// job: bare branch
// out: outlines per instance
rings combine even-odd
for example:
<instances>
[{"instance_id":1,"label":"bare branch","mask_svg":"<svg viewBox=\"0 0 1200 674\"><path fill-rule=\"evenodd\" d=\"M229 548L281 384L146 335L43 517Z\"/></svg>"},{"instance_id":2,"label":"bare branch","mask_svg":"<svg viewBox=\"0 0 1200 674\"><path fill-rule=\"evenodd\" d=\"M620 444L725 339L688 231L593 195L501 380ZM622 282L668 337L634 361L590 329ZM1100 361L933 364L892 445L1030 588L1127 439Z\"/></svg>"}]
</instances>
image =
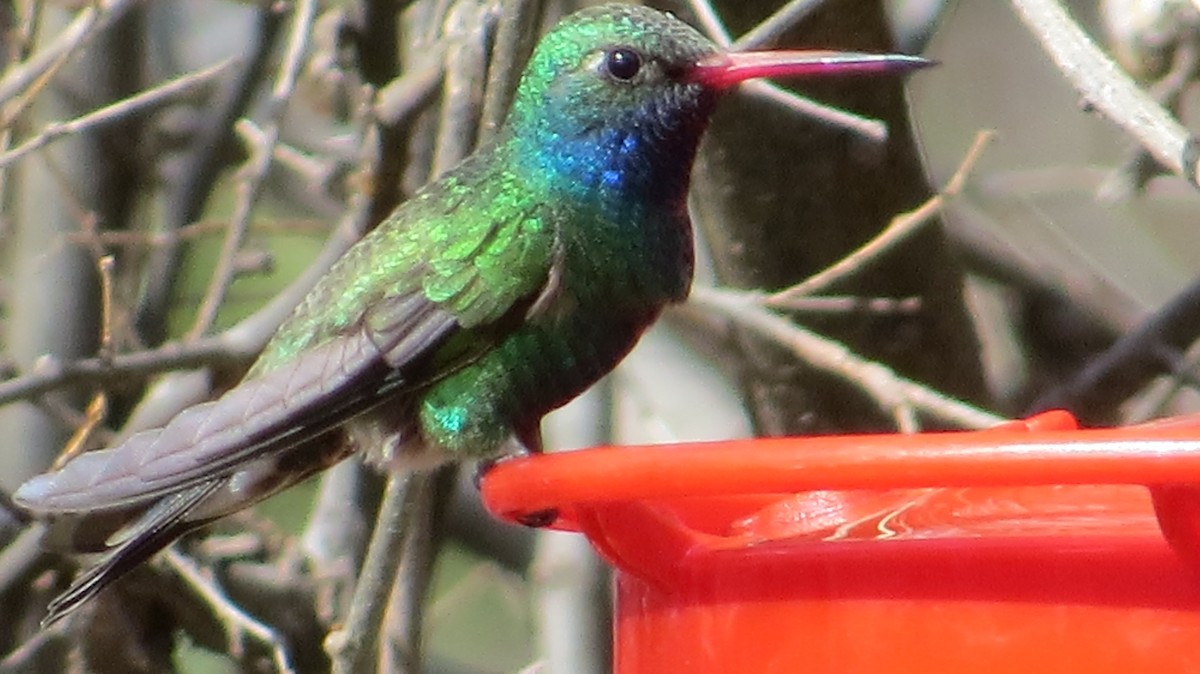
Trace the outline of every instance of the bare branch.
<instances>
[{"instance_id":1,"label":"bare branch","mask_svg":"<svg viewBox=\"0 0 1200 674\"><path fill-rule=\"evenodd\" d=\"M164 551L164 557L174 571L202 598L220 621L230 642L229 653L235 657L241 656L242 640L249 636L268 646L279 674L294 674L291 658L280 634L247 613L227 598L214 580L209 577L190 559L171 546Z\"/></svg>"},{"instance_id":2,"label":"bare branch","mask_svg":"<svg viewBox=\"0 0 1200 674\"><path fill-rule=\"evenodd\" d=\"M0 549L0 592L6 592L28 573L45 553L42 548L43 540L46 530L45 525L38 523L32 523L21 532L16 538Z\"/></svg>"},{"instance_id":3,"label":"bare branch","mask_svg":"<svg viewBox=\"0 0 1200 674\"><path fill-rule=\"evenodd\" d=\"M393 475L389 478L365 560L355 589L350 611L343 625L327 634L325 647L331 658L335 674L368 674L374 670L379 630L388 602L390 590L395 583L406 538L411 530L411 518L415 510L413 506L420 496L421 489L410 488L411 484L429 476L406 475Z\"/></svg>"},{"instance_id":4,"label":"bare branch","mask_svg":"<svg viewBox=\"0 0 1200 674\"><path fill-rule=\"evenodd\" d=\"M1039 40L1063 73L1081 94L1087 103L1133 136L1164 166L1193 184L1197 183L1197 161L1200 148L1181 124L1119 68L1092 40L1056 0L1012 0L1024 22Z\"/></svg>"},{"instance_id":5,"label":"bare branch","mask_svg":"<svg viewBox=\"0 0 1200 674\"><path fill-rule=\"evenodd\" d=\"M40 46L30 59L8 70L0 82L0 104L7 104L15 97L39 82L43 82L69 58L99 32L118 19L137 4L139 0L99 0L81 10L76 18L60 33L48 42ZM7 126L16 115L16 108L6 107L0 126Z\"/></svg>"},{"instance_id":6,"label":"bare branch","mask_svg":"<svg viewBox=\"0 0 1200 674\"><path fill-rule=\"evenodd\" d=\"M528 59L536 42L537 30L545 11L546 0L501 0L499 12L503 20L498 21L497 33L492 51L481 121L479 140L481 144L489 140L498 129L507 113L524 65Z\"/></svg>"},{"instance_id":7,"label":"bare branch","mask_svg":"<svg viewBox=\"0 0 1200 674\"><path fill-rule=\"evenodd\" d=\"M775 298L778 296L763 292L760 300L770 308L782 311L811 314L863 312L877 314L894 314L901 315L918 313L921 307L920 297L897 298L846 296L810 296Z\"/></svg>"},{"instance_id":8,"label":"bare branch","mask_svg":"<svg viewBox=\"0 0 1200 674\"><path fill-rule=\"evenodd\" d=\"M165 193L166 209L161 222L155 229L167 237L167 243L153 252L143 270L143 286L134 311L135 332L149 345L156 346L166 338L167 318L182 267L181 248L168 237L201 217L229 157L232 144L231 130L238 119L242 117L263 87L267 69L275 55L275 47L283 27L287 4L267 2L257 6L253 40L242 55L241 65L216 97L214 104L189 139L187 152L179 166L168 169Z\"/></svg>"},{"instance_id":9,"label":"bare branch","mask_svg":"<svg viewBox=\"0 0 1200 674\"><path fill-rule=\"evenodd\" d=\"M1140 325L1120 338L1065 385L1046 394L1033 405L1033 410L1068 408L1085 422L1107 422L1120 404L1160 374L1180 371L1188 347L1200 337L1200 281L1196 281L1174 297Z\"/></svg>"},{"instance_id":10,"label":"bare branch","mask_svg":"<svg viewBox=\"0 0 1200 674\"><path fill-rule=\"evenodd\" d=\"M825 2L825 0L793 0L777 10L769 17L761 22L754 28L741 36L730 46L731 50L737 51L761 48L773 44L785 33Z\"/></svg>"},{"instance_id":11,"label":"bare branch","mask_svg":"<svg viewBox=\"0 0 1200 674\"><path fill-rule=\"evenodd\" d=\"M784 107L804 117L844 129L859 136L863 140L878 144L887 141L887 128L883 122L868 118L811 100L764 81L752 80L741 84L737 89L744 94L754 96ZM709 38L722 47L733 48L742 41L734 42L709 0L689 0L689 4ZM756 39L752 30L746 37Z\"/></svg>"},{"instance_id":12,"label":"bare branch","mask_svg":"<svg viewBox=\"0 0 1200 674\"><path fill-rule=\"evenodd\" d=\"M775 307L785 305L799 297L815 294L837 282L858 272L873 260L880 258L939 214L946 201L961 192L969 174L994 136L994 132L984 131L977 134L971 147L943 190L912 211L896 216L884 230L857 249L830 266L799 284L775 294L767 300L767 305Z\"/></svg>"},{"instance_id":13,"label":"bare branch","mask_svg":"<svg viewBox=\"0 0 1200 674\"><path fill-rule=\"evenodd\" d=\"M254 357L261 344L242 344L224 334L202 339L185 344L174 342L155 349L116 355L110 360L99 357L61 363L47 355L38 360L31 373L0 383L0 406L16 400L38 396L56 389L79 383L86 383L95 385L126 381L132 378L145 377L171 370L223 364L244 364Z\"/></svg>"},{"instance_id":14,"label":"bare branch","mask_svg":"<svg viewBox=\"0 0 1200 674\"><path fill-rule=\"evenodd\" d=\"M142 110L159 105L209 83L227 70L237 60L227 59L218 64L172 80L136 95L119 101L69 121L48 124L39 134L27 140L15 148L0 155L0 169L17 160L48 145L59 138L82 132L94 127L118 121Z\"/></svg>"},{"instance_id":15,"label":"bare branch","mask_svg":"<svg viewBox=\"0 0 1200 674\"><path fill-rule=\"evenodd\" d=\"M382 674L422 674L424 660L422 647L428 590L441 538L435 535L435 485L437 481L437 472L415 474L407 487L412 494L408 499L407 526L397 576L389 594L385 624L376 628L384 638L379 649L379 668Z\"/></svg>"},{"instance_id":16,"label":"bare branch","mask_svg":"<svg viewBox=\"0 0 1200 674\"><path fill-rule=\"evenodd\" d=\"M443 45L439 42L422 61L379 91L373 116L385 125L397 125L411 118L422 106L428 102L441 83L445 62Z\"/></svg>"},{"instance_id":17,"label":"bare branch","mask_svg":"<svg viewBox=\"0 0 1200 674\"><path fill-rule=\"evenodd\" d=\"M999 424L1005 419L931 389L919 383L900 376L880 363L864 360L841 344L820 336L792 323L762 307L741 292L708 288L694 288L688 305L733 321L736 324L777 342L790 350L808 365L841 377L858 385L871 396L884 411L894 415L900 407L906 405L937 419L966 428L985 428Z\"/></svg>"},{"instance_id":18,"label":"bare branch","mask_svg":"<svg viewBox=\"0 0 1200 674\"><path fill-rule=\"evenodd\" d=\"M243 180L239 181L237 203L209 286L187 339L192 340L199 338L211 325L235 274L235 259L272 162L275 146L279 139L280 126L300 73L316 13L316 0L301 0L297 5L285 57L270 98L268 120L263 129L265 137L264 144L253 152Z\"/></svg>"}]
</instances>

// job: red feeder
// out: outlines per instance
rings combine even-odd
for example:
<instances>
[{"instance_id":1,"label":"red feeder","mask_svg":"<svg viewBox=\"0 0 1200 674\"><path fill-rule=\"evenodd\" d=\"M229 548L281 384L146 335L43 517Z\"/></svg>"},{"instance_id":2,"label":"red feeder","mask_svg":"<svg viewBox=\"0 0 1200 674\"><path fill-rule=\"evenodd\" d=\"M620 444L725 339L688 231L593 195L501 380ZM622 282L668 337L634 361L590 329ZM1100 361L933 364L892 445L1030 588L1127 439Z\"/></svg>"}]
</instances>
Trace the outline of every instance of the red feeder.
<instances>
[{"instance_id":1,"label":"red feeder","mask_svg":"<svg viewBox=\"0 0 1200 674\"><path fill-rule=\"evenodd\" d=\"M1054 412L980 432L766 439L664 446L604 448L516 459L498 464L484 479L483 498L493 513L510 520L582 531L616 568L615 671L619 674L708 673L901 674L1200 673L1200 489L1175 485L1200 484L1200 415L1122 429L1079 430L1070 414Z\"/></svg>"}]
</instances>

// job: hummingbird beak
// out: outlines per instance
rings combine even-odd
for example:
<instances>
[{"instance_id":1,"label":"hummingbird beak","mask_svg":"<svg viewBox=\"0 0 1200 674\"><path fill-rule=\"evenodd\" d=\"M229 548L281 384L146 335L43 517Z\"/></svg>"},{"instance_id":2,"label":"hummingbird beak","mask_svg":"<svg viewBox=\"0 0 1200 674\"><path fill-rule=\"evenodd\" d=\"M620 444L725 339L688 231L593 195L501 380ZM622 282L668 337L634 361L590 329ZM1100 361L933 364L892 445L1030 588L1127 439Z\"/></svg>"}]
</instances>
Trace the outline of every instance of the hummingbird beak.
<instances>
[{"instance_id":1,"label":"hummingbird beak","mask_svg":"<svg viewBox=\"0 0 1200 674\"><path fill-rule=\"evenodd\" d=\"M895 54L877 54L830 51L779 51L723 52L699 61L688 71L687 80L717 89L726 89L748 79L767 77L801 77L866 73L902 72L935 65L934 61L914 56Z\"/></svg>"}]
</instances>

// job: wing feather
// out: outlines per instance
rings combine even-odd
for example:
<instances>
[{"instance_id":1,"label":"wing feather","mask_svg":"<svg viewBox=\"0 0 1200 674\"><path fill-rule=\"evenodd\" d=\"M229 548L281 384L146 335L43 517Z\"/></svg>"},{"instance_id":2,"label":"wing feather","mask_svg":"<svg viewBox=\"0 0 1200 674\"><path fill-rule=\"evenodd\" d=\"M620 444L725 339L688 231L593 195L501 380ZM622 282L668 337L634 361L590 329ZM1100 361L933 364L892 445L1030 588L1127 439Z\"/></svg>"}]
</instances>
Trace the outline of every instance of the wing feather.
<instances>
[{"instance_id":1,"label":"wing feather","mask_svg":"<svg viewBox=\"0 0 1200 674\"><path fill-rule=\"evenodd\" d=\"M83 454L58 471L33 478L19 488L13 498L31 510L50 514L122 508L167 496L234 472L267 454L282 451L333 428L399 392L422 386L471 362L503 334L494 325L515 312L519 320L553 277L557 243L548 223L537 217L537 207L527 204L504 213L485 208L467 209L463 198L441 199L454 205L452 230L434 211L436 190L454 192L462 186L451 177L355 245L282 327L246 379L218 399L184 410L163 428L138 433L114 448ZM396 259L396 250L419 251L420 260ZM462 333L466 337L443 349L452 336ZM363 283L361 274L374 275L370 283Z\"/></svg>"},{"instance_id":2,"label":"wing feather","mask_svg":"<svg viewBox=\"0 0 1200 674\"><path fill-rule=\"evenodd\" d=\"M69 588L50 603L41 624L45 628L61 619L97 594L114 579L121 576L152 556L192 526L185 522L185 516L222 486L221 480L201 484L163 499L128 528L117 533L122 539L111 541L112 548L83 573L76 577Z\"/></svg>"},{"instance_id":3,"label":"wing feather","mask_svg":"<svg viewBox=\"0 0 1200 674\"><path fill-rule=\"evenodd\" d=\"M362 406L360 393L330 408L329 397L354 393L355 386L375 368L381 377L379 348L361 331L355 337L334 340L301 355L293 367L276 369L245 381L216 400L185 409L163 428L137 433L115 448L84 453L56 472L36 476L22 485L13 496L20 504L39 512L76 512L124 507L152 499L229 472L267 451L281 450L339 423Z\"/></svg>"}]
</instances>

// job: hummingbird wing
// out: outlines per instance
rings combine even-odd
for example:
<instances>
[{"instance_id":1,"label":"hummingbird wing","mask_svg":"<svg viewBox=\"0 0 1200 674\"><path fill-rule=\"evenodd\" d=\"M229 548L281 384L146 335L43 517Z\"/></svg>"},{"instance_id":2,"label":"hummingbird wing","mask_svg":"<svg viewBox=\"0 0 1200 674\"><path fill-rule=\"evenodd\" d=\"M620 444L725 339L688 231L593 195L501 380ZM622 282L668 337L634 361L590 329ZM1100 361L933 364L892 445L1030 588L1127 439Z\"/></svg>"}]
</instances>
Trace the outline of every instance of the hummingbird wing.
<instances>
[{"instance_id":1,"label":"hummingbird wing","mask_svg":"<svg viewBox=\"0 0 1200 674\"><path fill-rule=\"evenodd\" d=\"M212 480L181 491L159 500L136 521L118 532L120 539L85 571L74 578L69 588L50 602L42 622L43 627L56 622L87 601L114 580L148 559L195 525L183 521L190 511L224 486L222 480Z\"/></svg>"},{"instance_id":2,"label":"hummingbird wing","mask_svg":"<svg viewBox=\"0 0 1200 674\"><path fill-rule=\"evenodd\" d=\"M380 360L374 342L362 331L353 336L332 340L302 355L292 367L278 368L243 382L216 400L185 409L164 427L137 433L113 448L84 453L66 464L61 470L31 478L13 496L24 507L43 513L83 512L125 507L156 498L229 473L264 453L285 449L336 424L363 408L363 394L351 391L368 376L372 364Z\"/></svg>"},{"instance_id":3,"label":"hummingbird wing","mask_svg":"<svg viewBox=\"0 0 1200 674\"><path fill-rule=\"evenodd\" d=\"M344 422L382 402L418 389L465 366L523 319L542 310L557 292L560 247L546 207L513 199L499 182L484 180L480 189L467 184L473 170L471 161L409 202L345 254L281 327L242 382L216 400L186 409L162 428L136 434L114 448L82 454L58 471L35 477L19 487L13 498L32 511L53 514L127 511L133 517L110 536L111 526L99 533L103 554L50 606L43 625L61 619L113 581L191 529L258 501L345 456L346 447L328 433Z\"/></svg>"},{"instance_id":4,"label":"hummingbird wing","mask_svg":"<svg viewBox=\"0 0 1200 674\"><path fill-rule=\"evenodd\" d=\"M164 427L135 434L116 447L82 454L58 471L31 478L13 496L21 505L40 513L65 513L126 508L232 475L251 466L260 473L262 458L287 450L331 429L404 390L417 389L468 364L539 304L538 298L553 292L558 245L550 224L536 215L544 209L510 200L508 208L496 208L499 185L478 191L453 174L417 197L347 252L278 332L243 382L214 401L187 408ZM226 513L265 496L233 480L242 500Z\"/></svg>"}]
</instances>

